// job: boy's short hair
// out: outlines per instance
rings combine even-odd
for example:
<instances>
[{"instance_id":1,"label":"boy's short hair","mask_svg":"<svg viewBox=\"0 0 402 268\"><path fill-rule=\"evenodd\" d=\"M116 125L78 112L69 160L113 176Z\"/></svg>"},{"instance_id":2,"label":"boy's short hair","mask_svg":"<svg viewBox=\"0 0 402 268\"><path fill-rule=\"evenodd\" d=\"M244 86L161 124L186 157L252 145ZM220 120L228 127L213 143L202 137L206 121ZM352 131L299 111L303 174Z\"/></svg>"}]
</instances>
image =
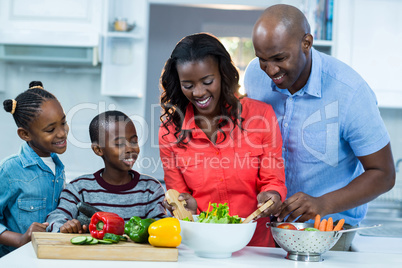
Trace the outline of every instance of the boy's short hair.
<instances>
[{"instance_id":1,"label":"boy's short hair","mask_svg":"<svg viewBox=\"0 0 402 268\"><path fill-rule=\"evenodd\" d=\"M102 130L107 131L109 124L109 123L114 122L126 121L127 122L131 121L131 120L127 115L120 111L112 110L114 111L107 111L100 114L94 117L91 122L89 126L89 131L91 143L99 143L99 135Z\"/></svg>"}]
</instances>

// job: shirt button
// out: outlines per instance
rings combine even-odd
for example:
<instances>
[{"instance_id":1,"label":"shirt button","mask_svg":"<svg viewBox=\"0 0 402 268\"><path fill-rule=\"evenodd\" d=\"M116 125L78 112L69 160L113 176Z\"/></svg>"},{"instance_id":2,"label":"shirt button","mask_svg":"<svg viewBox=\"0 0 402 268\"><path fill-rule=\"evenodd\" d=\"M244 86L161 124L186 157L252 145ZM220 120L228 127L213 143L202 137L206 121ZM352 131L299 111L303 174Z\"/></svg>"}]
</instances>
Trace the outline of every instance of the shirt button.
<instances>
[{"instance_id":1,"label":"shirt button","mask_svg":"<svg viewBox=\"0 0 402 268\"><path fill-rule=\"evenodd\" d=\"M219 155L219 152L217 150L216 155Z\"/></svg>"},{"instance_id":2,"label":"shirt button","mask_svg":"<svg viewBox=\"0 0 402 268\"><path fill-rule=\"evenodd\" d=\"M35 208L32 206L30 206L30 209L33 210Z\"/></svg>"},{"instance_id":3,"label":"shirt button","mask_svg":"<svg viewBox=\"0 0 402 268\"><path fill-rule=\"evenodd\" d=\"M286 123L285 122L284 127L288 127L288 123Z\"/></svg>"},{"instance_id":4,"label":"shirt button","mask_svg":"<svg viewBox=\"0 0 402 268\"><path fill-rule=\"evenodd\" d=\"M58 201L56 198L55 200L56 204Z\"/></svg>"},{"instance_id":5,"label":"shirt button","mask_svg":"<svg viewBox=\"0 0 402 268\"><path fill-rule=\"evenodd\" d=\"M286 151L285 147L282 147L282 151Z\"/></svg>"},{"instance_id":6,"label":"shirt button","mask_svg":"<svg viewBox=\"0 0 402 268\"><path fill-rule=\"evenodd\" d=\"M58 183L58 180L56 180L56 183Z\"/></svg>"},{"instance_id":7,"label":"shirt button","mask_svg":"<svg viewBox=\"0 0 402 268\"><path fill-rule=\"evenodd\" d=\"M291 97L289 97L289 101L293 101L293 98Z\"/></svg>"}]
</instances>

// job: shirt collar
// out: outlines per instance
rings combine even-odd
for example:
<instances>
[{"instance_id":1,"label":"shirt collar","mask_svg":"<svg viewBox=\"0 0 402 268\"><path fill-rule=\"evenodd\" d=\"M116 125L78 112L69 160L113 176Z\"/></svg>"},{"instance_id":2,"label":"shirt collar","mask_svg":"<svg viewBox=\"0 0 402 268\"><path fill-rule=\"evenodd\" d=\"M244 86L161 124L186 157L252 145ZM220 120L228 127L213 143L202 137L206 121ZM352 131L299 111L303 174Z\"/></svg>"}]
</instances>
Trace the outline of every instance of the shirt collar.
<instances>
[{"instance_id":1,"label":"shirt collar","mask_svg":"<svg viewBox=\"0 0 402 268\"><path fill-rule=\"evenodd\" d=\"M42 169L46 170L49 169L46 164L44 164L43 160L39 157L33 149L29 146L27 142L24 142L21 147L19 155L23 168L34 165L39 165ZM57 167L58 166L64 167L64 166L57 155L57 154L53 153L52 152L50 156L51 156Z\"/></svg>"},{"instance_id":2,"label":"shirt collar","mask_svg":"<svg viewBox=\"0 0 402 268\"><path fill-rule=\"evenodd\" d=\"M293 95L302 95L307 94L314 97L321 98L321 79L322 61L320 57L318 52L313 48L311 49L312 57L312 67L310 75L308 80L305 86ZM286 89L281 89L277 87L273 81L271 81L271 86L273 91L276 91L286 95L290 95L290 92Z\"/></svg>"}]
</instances>

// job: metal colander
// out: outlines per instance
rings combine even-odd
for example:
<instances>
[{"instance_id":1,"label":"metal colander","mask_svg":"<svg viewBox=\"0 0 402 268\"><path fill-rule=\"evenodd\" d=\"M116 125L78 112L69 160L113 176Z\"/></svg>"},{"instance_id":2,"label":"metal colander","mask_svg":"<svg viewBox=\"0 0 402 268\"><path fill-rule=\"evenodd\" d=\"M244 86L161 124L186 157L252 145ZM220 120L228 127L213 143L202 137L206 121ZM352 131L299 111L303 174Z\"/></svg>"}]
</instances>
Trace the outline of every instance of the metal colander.
<instances>
[{"instance_id":1,"label":"metal colander","mask_svg":"<svg viewBox=\"0 0 402 268\"><path fill-rule=\"evenodd\" d=\"M288 252L286 258L288 259L300 261L322 261L323 259L321 255L333 247L342 235L342 232L332 231L325 232L315 231L304 231L284 229L275 227L283 223L284 222L275 222L270 224L272 234L274 239L281 248ZM292 223L296 228L301 229L309 227L313 227L313 223Z\"/></svg>"}]
</instances>

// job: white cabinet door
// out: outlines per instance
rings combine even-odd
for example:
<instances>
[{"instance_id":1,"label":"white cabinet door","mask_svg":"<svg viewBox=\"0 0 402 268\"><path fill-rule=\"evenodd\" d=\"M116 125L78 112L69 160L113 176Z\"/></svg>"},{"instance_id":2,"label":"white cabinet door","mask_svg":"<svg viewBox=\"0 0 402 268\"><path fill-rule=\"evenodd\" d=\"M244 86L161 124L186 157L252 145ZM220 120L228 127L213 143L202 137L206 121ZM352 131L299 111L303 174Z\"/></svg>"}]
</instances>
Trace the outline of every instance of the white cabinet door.
<instances>
[{"instance_id":1,"label":"white cabinet door","mask_svg":"<svg viewBox=\"0 0 402 268\"><path fill-rule=\"evenodd\" d=\"M128 0L108 0L106 6L104 21L102 64L101 85L101 94L110 96L131 97L141 98L144 97L146 88L147 60L148 43L149 5L147 0L138 0L134 1ZM134 30L123 32L116 31L113 27L113 23L116 18L126 19L129 24L135 24Z\"/></svg>"},{"instance_id":2,"label":"white cabinet door","mask_svg":"<svg viewBox=\"0 0 402 268\"><path fill-rule=\"evenodd\" d=\"M402 7L402 1L398 0L357 0L351 1L341 0L343 8L339 10L340 19L345 20L338 28L339 32L338 39L339 47L343 47L343 51L338 51L339 58L352 66L356 71L360 73L376 93L378 101L380 107L397 107L402 108L402 85L400 81L402 77L402 19L401 15Z\"/></svg>"},{"instance_id":3,"label":"white cabinet door","mask_svg":"<svg viewBox=\"0 0 402 268\"><path fill-rule=\"evenodd\" d=\"M0 0L0 28L7 24L7 29L2 30L31 30L71 32L89 32L93 31L100 32L102 13L102 1L90 0L5 0Z\"/></svg>"}]
</instances>

